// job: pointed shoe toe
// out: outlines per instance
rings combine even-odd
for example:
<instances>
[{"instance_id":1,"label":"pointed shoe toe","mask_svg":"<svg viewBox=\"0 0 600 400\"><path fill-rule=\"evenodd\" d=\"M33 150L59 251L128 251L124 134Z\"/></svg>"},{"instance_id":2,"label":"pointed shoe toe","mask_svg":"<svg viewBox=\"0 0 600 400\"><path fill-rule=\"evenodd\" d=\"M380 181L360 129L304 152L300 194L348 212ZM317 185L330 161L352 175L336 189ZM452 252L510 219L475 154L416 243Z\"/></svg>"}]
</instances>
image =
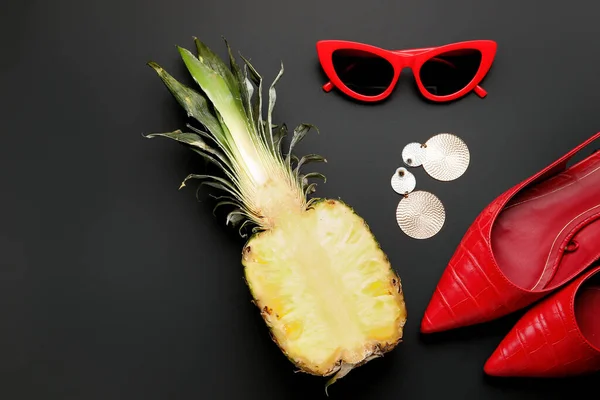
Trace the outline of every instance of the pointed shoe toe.
<instances>
[{"instance_id":1,"label":"pointed shoe toe","mask_svg":"<svg viewBox=\"0 0 600 400\"><path fill-rule=\"evenodd\" d=\"M527 307L571 282L600 258L600 158L599 151L568 167L569 160L600 137L599 132L541 171L500 195L482 211L468 229L441 276L421 322L421 332L426 333L438 332L491 321Z\"/></svg>"},{"instance_id":2,"label":"pointed shoe toe","mask_svg":"<svg viewBox=\"0 0 600 400\"><path fill-rule=\"evenodd\" d=\"M502 294L511 289L507 286L505 281L488 276L487 267L478 262L477 258L464 247L457 251L444 272L430 300L421 323L421 332L426 333L440 332L476 324L487 321L495 316L507 311Z\"/></svg>"},{"instance_id":3,"label":"pointed shoe toe","mask_svg":"<svg viewBox=\"0 0 600 400\"><path fill-rule=\"evenodd\" d=\"M588 271L566 286L529 309L501 342L484 366L484 371L487 375L501 377L563 377L600 372L600 300L600 265Z\"/></svg>"},{"instance_id":4,"label":"pointed shoe toe","mask_svg":"<svg viewBox=\"0 0 600 400\"><path fill-rule=\"evenodd\" d=\"M522 296L514 296L515 288L488 264L480 259L486 259L472 253L464 246L457 250L444 272L429 302L421 323L421 332L426 333L440 332L477 324L492 320L520 307L518 303ZM472 247L479 246L481 255L486 252L485 248L478 243ZM478 234L472 229L467 240ZM491 259L491 255L488 255L487 259Z\"/></svg>"},{"instance_id":5,"label":"pointed shoe toe","mask_svg":"<svg viewBox=\"0 0 600 400\"><path fill-rule=\"evenodd\" d=\"M468 321L463 320L461 315L453 311L447 300L443 298L441 294L436 291L433 296L430 302L424 317L421 322L421 332L426 333L431 333L444 331L458 327L467 322Z\"/></svg>"},{"instance_id":6,"label":"pointed shoe toe","mask_svg":"<svg viewBox=\"0 0 600 400\"><path fill-rule=\"evenodd\" d=\"M529 348L536 345L530 342L532 332L528 329L536 330L530 325L525 324L511 331L503 340L486 362L484 366L484 371L488 376L504 377L533 376L542 374L545 370L545 362L551 361L543 358L548 354L544 352L532 355ZM537 355L538 359L534 359Z\"/></svg>"},{"instance_id":7,"label":"pointed shoe toe","mask_svg":"<svg viewBox=\"0 0 600 400\"><path fill-rule=\"evenodd\" d=\"M491 376L502 377L511 376L515 374L515 370L518 371L519 366L519 362L515 360L510 361L510 357L506 357L502 349L497 349L492 355L486 362L484 366L484 371L487 375Z\"/></svg>"}]
</instances>

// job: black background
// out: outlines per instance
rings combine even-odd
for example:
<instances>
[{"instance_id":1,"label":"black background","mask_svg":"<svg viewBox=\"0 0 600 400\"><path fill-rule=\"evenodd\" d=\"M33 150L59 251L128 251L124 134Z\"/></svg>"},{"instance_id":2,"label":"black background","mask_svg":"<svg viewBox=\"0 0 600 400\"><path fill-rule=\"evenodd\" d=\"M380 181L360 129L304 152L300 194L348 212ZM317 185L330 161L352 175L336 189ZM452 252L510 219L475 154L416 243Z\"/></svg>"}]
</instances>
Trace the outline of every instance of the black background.
<instances>
[{"instance_id":1,"label":"black background","mask_svg":"<svg viewBox=\"0 0 600 400\"><path fill-rule=\"evenodd\" d=\"M482 1L224 1L3 1L0 14L0 139L1 216L0 223L0 399L285 399L324 398L324 379L298 373L273 344L242 279L240 252L243 241L214 216L206 190L197 203L193 188L176 190L186 174L204 170L199 157L170 141L142 139L142 133L174 130L185 125L184 115L146 62L153 59L185 82L186 73L174 45L193 49L192 36L197 36L224 56L222 34L271 81L283 61L286 72L278 87L275 122L317 124L322 134L310 134L298 148L299 153L317 152L330 162L312 167L326 174L329 182L318 187L317 195L342 198L366 219L403 281L409 315L404 342L387 356L358 369L330 388L331 399L561 399L593 388L594 377L565 380L492 379L483 375L482 365L519 315L484 325L428 337L419 335L419 323L437 281L468 226L485 205L506 189L544 167L600 129L599 25L596 2ZM490 93L484 101L473 94L449 105L431 104L418 95L410 73L406 70L390 100L372 107L354 102L336 92L325 94L314 43L320 39L347 39L395 49L431 46L469 39L492 39L498 42L497 60L483 85ZM436 193L447 207L447 221L442 232L430 240L411 240L398 229L393 215L399 198L389 187L389 178L401 162L401 148L409 142L425 140L438 132L452 132L465 139L471 150L471 167L457 182L438 183L417 169L418 188Z\"/></svg>"}]
</instances>

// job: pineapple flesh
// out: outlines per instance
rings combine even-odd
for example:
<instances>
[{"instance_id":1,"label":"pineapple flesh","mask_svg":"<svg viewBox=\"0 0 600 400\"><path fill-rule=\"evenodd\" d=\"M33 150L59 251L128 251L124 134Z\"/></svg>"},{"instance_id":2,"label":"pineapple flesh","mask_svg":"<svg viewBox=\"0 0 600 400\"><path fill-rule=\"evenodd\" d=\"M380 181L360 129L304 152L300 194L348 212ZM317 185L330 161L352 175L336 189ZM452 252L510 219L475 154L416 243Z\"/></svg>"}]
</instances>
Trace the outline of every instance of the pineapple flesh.
<instances>
[{"instance_id":1,"label":"pineapple flesh","mask_svg":"<svg viewBox=\"0 0 600 400\"><path fill-rule=\"evenodd\" d=\"M269 88L268 102L262 103L263 79L246 58L243 71L236 62L227 43L230 63L229 67L207 46L195 37L197 56L178 46L181 57L200 90L184 86L153 61L149 63L190 118L201 126L186 125L189 130L150 134L146 137L165 137L181 143L219 167L224 176L191 174L181 183L183 188L189 179L198 179L221 193L216 207L231 206L226 223L237 226L242 237L249 237L242 251L242 263L247 284L273 339L282 351L301 371L320 376L330 376L327 386L357 367L392 350L402 340L406 311L401 281L364 220L342 201L307 197L316 191L313 179L326 179L318 172L302 173L302 167L311 162L326 162L323 157L313 154L297 158L292 151L313 126L304 123L294 129L287 153L282 152L282 143L287 134L287 126L272 124L272 113L276 98L275 85L283 73L283 67ZM263 108L267 108L267 119L263 120Z\"/></svg>"},{"instance_id":2,"label":"pineapple flesh","mask_svg":"<svg viewBox=\"0 0 600 400\"><path fill-rule=\"evenodd\" d=\"M318 375L327 375L339 369L342 364L353 367L373 357L381 355L401 340L403 325L406 317L400 281L389 265L386 257L374 239L363 219L344 203L336 200L325 200L317 203L309 210L291 218L275 228L255 235L246 245L243 252L243 262L247 282L258 306L276 341L287 356L303 370Z\"/></svg>"}]
</instances>

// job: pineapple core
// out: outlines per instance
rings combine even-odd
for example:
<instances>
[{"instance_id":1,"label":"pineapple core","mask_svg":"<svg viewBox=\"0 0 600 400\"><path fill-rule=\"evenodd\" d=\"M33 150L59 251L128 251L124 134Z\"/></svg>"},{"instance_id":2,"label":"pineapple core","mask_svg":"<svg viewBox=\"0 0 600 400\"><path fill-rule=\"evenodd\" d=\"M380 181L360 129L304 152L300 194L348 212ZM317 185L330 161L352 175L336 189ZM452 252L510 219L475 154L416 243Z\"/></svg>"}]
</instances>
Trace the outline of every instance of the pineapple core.
<instances>
[{"instance_id":1,"label":"pineapple core","mask_svg":"<svg viewBox=\"0 0 600 400\"><path fill-rule=\"evenodd\" d=\"M341 364L355 366L383 353L401 340L406 314L400 281L363 219L344 203L334 200L316 202L308 211L290 215L271 229L255 235L247 244L243 252L243 262L247 282L266 322L273 334L274 339L287 356L300 368L306 372L323 375L335 372Z\"/></svg>"}]
</instances>

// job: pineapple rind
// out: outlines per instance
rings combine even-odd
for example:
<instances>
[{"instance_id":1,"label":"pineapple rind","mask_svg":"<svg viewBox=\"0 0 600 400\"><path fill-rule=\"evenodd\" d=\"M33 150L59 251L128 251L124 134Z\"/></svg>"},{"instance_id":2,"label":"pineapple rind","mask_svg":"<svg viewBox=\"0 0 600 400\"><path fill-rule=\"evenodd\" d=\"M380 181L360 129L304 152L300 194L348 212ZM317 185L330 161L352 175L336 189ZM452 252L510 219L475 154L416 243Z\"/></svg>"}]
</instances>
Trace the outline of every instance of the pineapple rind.
<instances>
[{"instance_id":1,"label":"pineapple rind","mask_svg":"<svg viewBox=\"0 0 600 400\"><path fill-rule=\"evenodd\" d=\"M247 242L242 253L245 277L255 303L259 308L273 339L282 351L301 371L315 375L328 376L337 373L334 379L341 377L352 369L390 351L402 340L406 311L401 282L364 220L342 201L322 199L314 203L312 207L296 220L290 221L292 228L302 228L304 218L307 226L314 224L314 230L331 236L330 240L321 237L312 242L305 236L311 232L298 232L296 237L284 228L258 233ZM313 260L312 256L335 255L355 257L357 263L306 263L299 265L297 259ZM293 241L304 254L303 258L293 251L287 260L285 254ZM321 282L326 275L330 284L338 283L331 292ZM328 227L319 226L313 222L317 216L327 220ZM354 254L353 246L362 249L362 254ZM339 221L339 229L332 224L331 217ZM354 228L347 232L338 229L347 230L348 224L354 224ZM322 249L316 249L313 243L323 243ZM316 273L317 279L311 278L309 269ZM323 304L323 298L331 301ZM330 303L337 301L335 307Z\"/></svg>"}]
</instances>

